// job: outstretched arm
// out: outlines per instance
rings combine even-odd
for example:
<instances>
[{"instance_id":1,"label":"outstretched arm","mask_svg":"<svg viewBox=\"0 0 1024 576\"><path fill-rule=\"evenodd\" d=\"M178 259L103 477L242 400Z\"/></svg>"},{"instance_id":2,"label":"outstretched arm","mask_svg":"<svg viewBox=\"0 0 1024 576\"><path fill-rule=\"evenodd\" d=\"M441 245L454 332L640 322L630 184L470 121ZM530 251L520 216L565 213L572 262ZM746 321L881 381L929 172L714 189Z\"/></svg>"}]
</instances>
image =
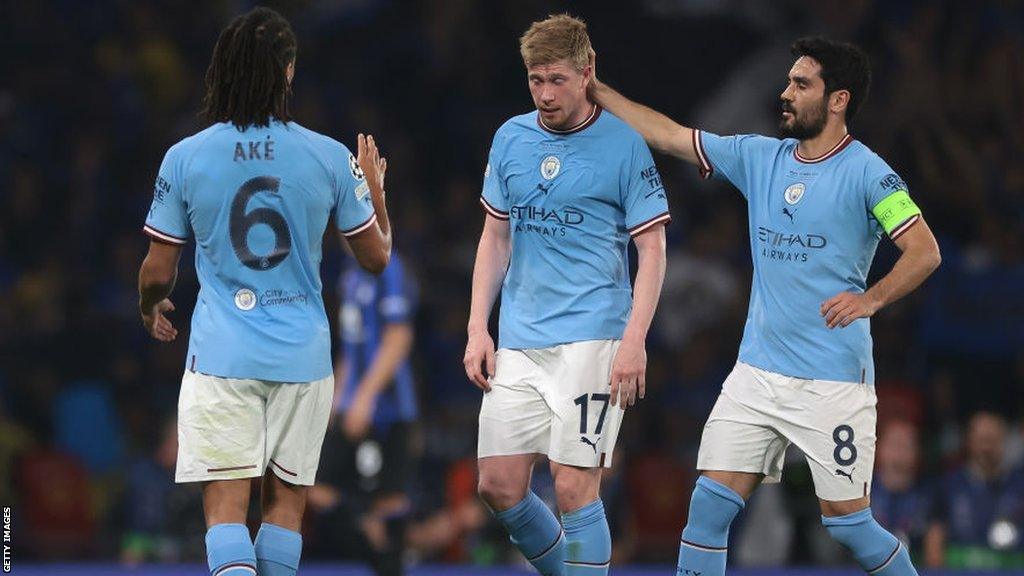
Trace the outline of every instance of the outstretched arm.
<instances>
[{"instance_id":1,"label":"outstretched arm","mask_svg":"<svg viewBox=\"0 0 1024 576\"><path fill-rule=\"evenodd\" d=\"M937 243L923 216L893 242L903 252L891 271L863 294L844 292L833 297L822 304L820 312L829 328L845 327L858 318L869 317L882 308L902 298L918 287L940 265L941 257Z\"/></svg>"},{"instance_id":2,"label":"outstretched arm","mask_svg":"<svg viewBox=\"0 0 1024 576\"><path fill-rule=\"evenodd\" d=\"M606 109L626 122L641 134L649 146L660 152L677 157L694 164L699 163L694 146L693 130L677 123L665 115L646 106L630 100L596 78L596 67L595 74L588 87L588 95L596 103Z\"/></svg>"}]
</instances>

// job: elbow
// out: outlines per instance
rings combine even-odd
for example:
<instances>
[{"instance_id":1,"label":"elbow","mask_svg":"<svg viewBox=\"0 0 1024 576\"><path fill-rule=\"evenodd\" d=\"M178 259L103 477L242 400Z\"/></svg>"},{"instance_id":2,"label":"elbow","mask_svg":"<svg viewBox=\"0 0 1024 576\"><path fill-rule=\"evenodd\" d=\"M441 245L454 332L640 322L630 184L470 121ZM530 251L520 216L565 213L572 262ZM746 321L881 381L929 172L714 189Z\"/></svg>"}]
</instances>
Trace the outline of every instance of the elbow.
<instances>
[{"instance_id":1,"label":"elbow","mask_svg":"<svg viewBox=\"0 0 1024 576\"><path fill-rule=\"evenodd\" d=\"M933 272L941 265L942 259L941 253L939 248L936 244L931 252L930 250L928 261L929 270L929 274Z\"/></svg>"},{"instance_id":2,"label":"elbow","mask_svg":"<svg viewBox=\"0 0 1024 576\"><path fill-rule=\"evenodd\" d=\"M379 275L385 270L389 263L391 255L390 250L382 249L371 258L367 259L367 261L362 263L364 269L373 274Z\"/></svg>"}]
</instances>

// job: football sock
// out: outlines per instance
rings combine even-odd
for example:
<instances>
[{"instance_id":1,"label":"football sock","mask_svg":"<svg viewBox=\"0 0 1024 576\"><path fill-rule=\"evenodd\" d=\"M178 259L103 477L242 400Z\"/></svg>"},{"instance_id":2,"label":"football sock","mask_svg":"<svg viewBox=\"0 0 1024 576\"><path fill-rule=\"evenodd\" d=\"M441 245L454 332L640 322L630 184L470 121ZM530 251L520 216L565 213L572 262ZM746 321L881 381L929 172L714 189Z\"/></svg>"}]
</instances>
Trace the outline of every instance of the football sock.
<instances>
[{"instance_id":1,"label":"football sock","mask_svg":"<svg viewBox=\"0 0 1024 576\"><path fill-rule=\"evenodd\" d=\"M602 501L598 499L578 510L562 515L566 541L565 552L565 576L584 575L607 575L611 557L611 538L604 507Z\"/></svg>"},{"instance_id":2,"label":"football sock","mask_svg":"<svg viewBox=\"0 0 1024 576\"><path fill-rule=\"evenodd\" d=\"M260 528L255 541L255 552L258 564L258 576L295 576L298 569L302 546L302 538L300 533L268 523L263 523Z\"/></svg>"},{"instance_id":3,"label":"football sock","mask_svg":"<svg viewBox=\"0 0 1024 576\"><path fill-rule=\"evenodd\" d=\"M917 572L910 559L908 551L897 538L879 525L873 517L870 507L846 516L831 517L822 516L822 522L833 538L849 549L860 566L870 574L884 576L916 576Z\"/></svg>"},{"instance_id":4,"label":"football sock","mask_svg":"<svg viewBox=\"0 0 1024 576\"><path fill-rule=\"evenodd\" d=\"M558 521L552 512L535 493L529 491L526 497L511 508L494 514L509 533L511 542L517 547L542 576L559 576L564 574L563 559L565 544L565 536Z\"/></svg>"},{"instance_id":5,"label":"football sock","mask_svg":"<svg viewBox=\"0 0 1024 576\"><path fill-rule=\"evenodd\" d=\"M744 507L744 502L741 496L731 489L705 476L700 476L697 481L691 497L687 523L682 533L677 570L678 576L720 576L725 573L727 553L729 527L736 516Z\"/></svg>"},{"instance_id":6,"label":"football sock","mask_svg":"<svg viewBox=\"0 0 1024 576\"><path fill-rule=\"evenodd\" d=\"M241 524L216 524L208 529L206 536L206 542L208 565L212 576L255 576L257 563L253 545L247 527Z\"/></svg>"}]
</instances>

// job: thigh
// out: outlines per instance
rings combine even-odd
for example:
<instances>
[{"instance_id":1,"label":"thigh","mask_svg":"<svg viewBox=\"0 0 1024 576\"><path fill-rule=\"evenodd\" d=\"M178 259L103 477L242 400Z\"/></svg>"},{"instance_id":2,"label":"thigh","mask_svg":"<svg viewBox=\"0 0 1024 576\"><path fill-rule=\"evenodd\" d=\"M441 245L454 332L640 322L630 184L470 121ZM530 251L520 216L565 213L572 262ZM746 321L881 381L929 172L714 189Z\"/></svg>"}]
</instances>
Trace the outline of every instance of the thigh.
<instances>
[{"instance_id":1,"label":"thigh","mask_svg":"<svg viewBox=\"0 0 1024 576\"><path fill-rule=\"evenodd\" d=\"M257 381L215 377L186 370L183 377L178 401L178 455L176 467L176 483L250 478L262 475L266 437L264 400Z\"/></svg>"},{"instance_id":2,"label":"thigh","mask_svg":"<svg viewBox=\"0 0 1024 576\"><path fill-rule=\"evenodd\" d=\"M552 424L552 432L547 453L552 460L562 464L586 468L602 468L611 466L614 449L625 412L622 407L611 405L609 380L614 356L620 344L619 340L594 340L562 345L543 352L544 379L537 385L555 414Z\"/></svg>"},{"instance_id":3,"label":"thigh","mask_svg":"<svg viewBox=\"0 0 1024 576\"><path fill-rule=\"evenodd\" d=\"M532 383L538 376L538 366L523 350L499 349L496 354L496 372L491 384L491 391L484 393L479 416L478 458L524 454L546 453L552 416L552 411Z\"/></svg>"},{"instance_id":4,"label":"thigh","mask_svg":"<svg viewBox=\"0 0 1024 576\"><path fill-rule=\"evenodd\" d=\"M772 417L764 411L772 401L763 380L756 370L739 362L723 384L723 389L705 425L702 435L698 457L697 468L701 471L737 472L763 476L763 481L769 483L781 481L784 456L789 443L772 424Z\"/></svg>"},{"instance_id":5,"label":"thigh","mask_svg":"<svg viewBox=\"0 0 1024 576\"><path fill-rule=\"evenodd\" d=\"M864 384L814 380L805 390L805 397L800 410L786 417L785 435L804 452L811 470L817 497L823 501L838 502L864 498L869 495L874 462L876 414L876 397L873 387Z\"/></svg>"},{"instance_id":6,"label":"thigh","mask_svg":"<svg viewBox=\"0 0 1024 576\"><path fill-rule=\"evenodd\" d=\"M267 467L281 479L291 484L306 486L313 485L320 460L320 455L330 416L333 400L333 375L320 380L304 383L263 382L267 393Z\"/></svg>"}]
</instances>

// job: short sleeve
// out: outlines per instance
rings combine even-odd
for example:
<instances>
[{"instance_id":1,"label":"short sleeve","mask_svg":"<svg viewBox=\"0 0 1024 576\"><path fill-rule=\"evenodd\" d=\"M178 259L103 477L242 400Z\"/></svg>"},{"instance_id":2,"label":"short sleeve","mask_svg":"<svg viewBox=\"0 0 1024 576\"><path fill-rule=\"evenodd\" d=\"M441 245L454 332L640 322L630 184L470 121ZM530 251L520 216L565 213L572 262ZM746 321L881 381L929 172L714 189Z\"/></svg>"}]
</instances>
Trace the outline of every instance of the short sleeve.
<instances>
[{"instance_id":1,"label":"short sleeve","mask_svg":"<svg viewBox=\"0 0 1024 576\"><path fill-rule=\"evenodd\" d=\"M774 153L782 141L758 135L744 135L720 136L700 130L693 129L694 148L698 159L698 168L702 178L720 177L732 183L744 196L748 196L749 170L750 166L755 166L758 161L769 156L774 160Z\"/></svg>"},{"instance_id":2,"label":"short sleeve","mask_svg":"<svg viewBox=\"0 0 1024 576\"><path fill-rule=\"evenodd\" d=\"M376 222L376 215L373 208L369 187L355 156L342 144L341 149L343 169L339 170L335 175L336 181L336 194L335 217L336 225L344 236L351 237L367 229Z\"/></svg>"},{"instance_id":3,"label":"short sleeve","mask_svg":"<svg viewBox=\"0 0 1024 576\"><path fill-rule=\"evenodd\" d=\"M153 200L142 230L154 240L168 244L185 245L191 235L191 231L184 194L184 171L181 165L179 149L173 146L165 155L155 182Z\"/></svg>"},{"instance_id":4,"label":"short sleeve","mask_svg":"<svg viewBox=\"0 0 1024 576\"><path fill-rule=\"evenodd\" d=\"M502 172L502 162L506 138L500 130L495 135L489 152L487 164L485 168L481 198L481 203L488 214L495 218L502 220L509 220L509 197L506 182Z\"/></svg>"},{"instance_id":5,"label":"short sleeve","mask_svg":"<svg viewBox=\"0 0 1024 576\"><path fill-rule=\"evenodd\" d=\"M623 205L625 212L625 222L631 236L635 236L657 225L667 224L671 219L664 187L655 164L648 148L638 136L632 143L629 170L623 190Z\"/></svg>"},{"instance_id":6,"label":"short sleeve","mask_svg":"<svg viewBox=\"0 0 1024 576\"><path fill-rule=\"evenodd\" d=\"M377 305L378 311L385 323L403 323L410 322L414 314L417 297L417 292L414 280L407 272L401 259L393 257L381 276L381 284L382 288Z\"/></svg>"},{"instance_id":7,"label":"short sleeve","mask_svg":"<svg viewBox=\"0 0 1024 576\"><path fill-rule=\"evenodd\" d=\"M866 207L878 224L892 240L895 240L914 225L921 218L921 211L911 198L906 183L886 164L879 160L878 164L867 179L866 193Z\"/></svg>"}]
</instances>

